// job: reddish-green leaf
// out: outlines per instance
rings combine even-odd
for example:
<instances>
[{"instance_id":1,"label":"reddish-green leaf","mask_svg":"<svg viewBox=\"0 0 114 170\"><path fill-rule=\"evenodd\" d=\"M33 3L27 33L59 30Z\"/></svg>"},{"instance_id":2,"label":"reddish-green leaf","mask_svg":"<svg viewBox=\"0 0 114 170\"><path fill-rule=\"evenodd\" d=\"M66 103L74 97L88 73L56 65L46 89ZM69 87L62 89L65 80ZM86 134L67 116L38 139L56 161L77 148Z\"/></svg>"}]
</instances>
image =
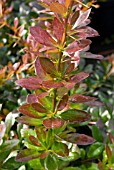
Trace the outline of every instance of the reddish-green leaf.
<instances>
[{"instance_id":1,"label":"reddish-green leaf","mask_svg":"<svg viewBox=\"0 0 114 170\"><path fill-rule=\"evenodd\" d=\"M68 145L67 147L67 145L60 142L54 142L52 146L52 151L53 149L54 153L62 157L65 157L69 155Z\"/></svg>"},{"instance_id":2,"label":"reddish-green leaf","mask_svg":"<svg viewBox=\"0 0 114 170\"><path fill-rule=\"evenodd\" d=\"M50 10L58 14L64 15L67 11L66 7L62 4L61 4L58 2L53 2L50 6Z\"/></svg>"},{"instance_id":3,"label":"reddish-green leaf","mask_svg":"<svg viewBox=\"0 0 114 170\"><path fill-rule=\"evenodd\" d=\"M25 104L21 106L20 105L19 110L20 112L26 115L34 118L38 118L43 116L46 114L40 113L36 110L33 108L31 104Z\"/></svg>"},{"instance_id":4,"label":"reddish-green leaf","mask_svg":"<svg viewBox=\"0 0 114 170\"><path fill-rule=\"evenodd\" d=\"M69 133L65 139L66 141L77 144L78 145L88 145L93 143L94 142L96 141L91 137L84 134L71 133L70 135Z\"/></svg>"},{"instance_id":5,"label":"reddish-green leaf","mask_svg":"<svg viewBox=\"0 0 114 170\"><path fill-rule=\"evenodd\" d=\"M57 74L56 69L53 62L48 58L44 57L40 57L40 59L39 57L40 63L44 71L48 74L52 75L53 76Z\"/></svg>"},{"instance_id":6,"label":"reddish-green leaf","mask_svg":"<svg viewBox=\"0 0 114 170\"><path fill-rule=\"evenodd\" d=\"M70 82L80 83L80 82L89 76L89 74L84 72L79 72L81 73L78 73L70 78Z\"/></svg>"},{"instance_id":7,"label":"reddish-green leaf","mask_svg":"<svg viewBox=\"0 0 114 170\"><path fill-rule=\"evenodd\" d=\"M74 24L78 18L79 16L79 10L76 10L73 15L71 19L71 24Z\"/></svg>"},{"instance_id":8,"label":"reddish-green leaf","mask_svg":"<svg viewBox=\"0 0 114 170\"><path fill-rule=\"evenodd\" d=\"M60 115L63 120L70 122L80 123L83 122L90 120L90 114L87 113L87 112L80 110L72 109L70 109L62 113L60 114L62 115Z\"/></svg>"},{"instance_id":9,"label":"reddish-green leaf","mask_svg":"<svg viewBox=\"0 0 114 170\"><path fill-rule=\"evenodd\" d=\"M34 77L32 76L28 78L24 78L16 81L17 84L25 88L32 90L37 89L41 87L41 81L38 77Z\"/></svg>"},{"instance_id":10,"label":"reddish-green leaf","mask_svg":"<svg viewBox=\"0 0 114 170\"><path fill-rule=\"evenodd\" d=\"M37 151L29 149L25 149L21 151L20 152L17 156L16 159L16 161L21 162L28 162L28 161L39 157L39 155L40 155Z\"/></svg>"},{"instance_id":11,"label":"reddish-green leaf","mask_svg":"<svg viewBox=\"0 0 114 170\"><path fill-rule=\"evenodd\" d=\"M39 58L40 57L37 57L35 63L35 69L38 76L41 80L44 80L46 76L46 74L43 69L40 63Z\"/></svg>"},{"instance_id":12,"label":"reddish-green leaf","mask_svg":"<svg viewBox=\"0 0 114 170\"><path fill-rule=\"evenodd\" d=\"M26 124L32 126L37 126L42 125L42 120L33 118L26 116L22 116L18 118L17 117L17 121L23 124Z\"/></svg>"},{"instance_id":13,"label":"reddish-green leaf","mask_svg":"<svg viewBox=\"0 0 114 170\"><path fill-rule=\"evenodd\" d=\"M31 136L30 134L29 139L33 145L40 146L40 142L39 144L38 139L33 136Z\"/></svg>"},{"instance_id":14,"label":"reddish-green leaf","mask_svg":"<svg viewBox=\"0 0 114 170\"><path fill-rule=\"evenodd\" d=\"M109 146L106 144L106 154L108 158L108 161L110 161L112 156L112 152Z\"/></svg>"},{"instance_id":15,"label":"reddish-green leaf","mask_svg":"<svg viewBox=\"0 0 114 170\"><path fill-rule=\"evenodd\" d=\"M81 52L82 57L85 58L97 59L102 60L104 57L101 55L93 54L90 52Z\"/></svg>"},{"instance_id":16,"label":"reddish-green leaf","mask_svg":"<svg viewBox=\"0 0 114 170\"><path fill-rule=\"evenodd\" d=\"M43 121L43 125L47 128L57 128L62 126L63 124L63 123L62 119L58 118L49 118L51 119L46 119Z\"/></svg>"},{"instance_id":17,"label":"reddish-green leaf","mask_svg":"<svg viewBox=\"0 0 114 170\"><path fill-rule=\"evenodd\" d=\"M84 96L80 94L75 94L71 96L70 95L69 101L75 103L81 103L86 102L93 101L97 100L97 98L88 96Z\"/></svg>"},{"instance_id":18,"label":"reddish-green leaf","mask_svg":"<svg viewBox=\"0 0 114 170\"><path fill-rule=\"evenodd\" d=\"M69 65L66 70L65 73L66 74L68 74L74 70L75 66L75 65L76 64L73 63L69 64Z\"/></svg>"},{"instance_id":19,"label":"reddish-green leaf","mask_svg":"<svg viewBox=\"0 0 114 170\"><path fill-rule=\"evenodd\" d=\"M58 105L58 109L56 110L60 111L62 110L66 107L68 100L68 95L64 95L60 101Z\"/></svg>"},{"instance_id":20,"label":"reddish-green leaf","mask_svg":"<svg viewBox=\"0 0 114 170\"><path fill-rule=\"evenodd\" d=\"M53 46L52 43L53 40L49 33L45 30L44 30L39 26L32 26L34 27L30 27L30 32L32 36L33 36L36 41L43 45L48 46Z\"/></svg>"},{"instance_id":21,"label":"reddish-green leaf","mask_svg":"<svg viewBox=\"0 0 114 170\"><path fill-rule=\"evenodd\" d=\"M43 81L42 84L44 87L49 88L59 88L64 86L62 82L57 82L50 80L46 81Z\"/></svg>"},{"instance_id":22,"label":"reddish-green leaf","mask_svg":"<svg viewBox=\"0 0 114 170\"><path fill-rule=\"evenodd\" d=\"M44 113L48 111L41 105L42 104L37 103L32 103L31 106L37 111L41 113Z\"/></svg>"},{"instance_id":23,"label":"reddish-green leaf","mask_svg":"<svg viewBox=\"0 0 114 170\"><path fill-rule=\"evenodd\" d=\"M55 17L52 23L53 29L53 33L56 39L60 42L62 41L62 39L64 31L63 24L56 18Z\"/></svg>"},{"instance_id":24,"label":"reddish-green leaf","mask_svg":"<svg viewBox=\"0 0 114 170\"><path fill-rule=\"evenodd\" d=\"M27 101L29 104L38 102L38 100L36 96L37 95L31 94L30 93L27 97Z\"/></svg>"}]
</instances>

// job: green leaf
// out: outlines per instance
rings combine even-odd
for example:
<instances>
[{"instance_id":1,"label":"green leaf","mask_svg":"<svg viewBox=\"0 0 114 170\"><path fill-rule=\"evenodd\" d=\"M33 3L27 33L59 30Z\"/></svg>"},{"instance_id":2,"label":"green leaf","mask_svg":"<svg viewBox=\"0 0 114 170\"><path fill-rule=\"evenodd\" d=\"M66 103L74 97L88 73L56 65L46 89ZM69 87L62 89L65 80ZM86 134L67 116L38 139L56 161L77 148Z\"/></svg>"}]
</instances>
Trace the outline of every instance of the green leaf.
<instances>
[{"instance_id":1,"label":"green leaf","mask_svg":"<svg viewBox=\"0 0 114 170\"><path fill-rule=\"evenodd\" d=\"M6 161L3 165L2 167L6 169L11 170L18 169L20 166L21 165L23 164L15 161L15 157L12 157Z\"/></svg>"},{"instance_id":2,"label":"green leaf","mask_svg":"<svg viewBox=\"0 0 114 170\"><path fill-rule=\"evenodd\" d=\"M84 122L90 120L90 116L87 112L80 110L74 109L70 109L64 112L60 115L63 120L71 122L79 123Z\"/></svg>"},{"instance_id":3,"label":"green leaf","mask_svg":"<svg viewBox=\"0 0 114 170\"><path fill-rule=\"evenodd\" d=\"M57 160L56 159L53 155L49 154L46 158L44 163L45 169L46 170L58 170Z\"/></svg>"},{"instance_id":4,"label":"green leaf","mask_svg":"<svg viewBox=\"0 0 114 170\"><path fill-rule=\"evenodd\" d=\"M17 156L16 159L16 161L21 162L28 162L28 161L39 157L40 155L41 154L37 152L37 151L29 149L25 149L21 151L20 152Z\"/></svg>"},{"instance_id":5,"label":"green leaf","mask_svg":"<svg viewBox=\"0 0 114 170\"><path fill-rule=\"evenodd\" d=\"M40 169L38 170L43 170L43 168L40 162L40 159L36 158L38 159L35 159L28 161L28 163L32 169L36 170Z\"/></svg>"},{"instance_id":6,"label":"green leaf","mask_svg":"<svg viewBox=\"0 0 114 170\"><path fill-rule=\"evenodd\" d=\"M53 146L52 144L52 149L54 152L56 154L62 157L65 157L69 155L69 153L68 146L65 144L58 142L54 142Z\"/></svg>"},{"instance_id":7,"label":"green leaf","mask_svg":"<svg viewBox=\"0 0 114 170\"><path fill-rule=\"evenodd\" d=\"M99 155L103 152L104 148L104 144L102 143L97 142L97 143L92 144L89 149L87 154L88 158L100 156Z\"/></svg>"},{"instance_id":8,"label":"green leaf","mask_svg":"<svg viewBox=\"0 0 114 170\"><path fill-rule=\"evenodd\" d=\"M82 170L80 168L76 167L68 167L66 168L62 169L64 170Z\"/></svg>"},{"instance_id":9,"label":"green leaf","mask_svg":"<svg viewBox=\"0 0 114 170\"><path fill-rule=\"evenodd\" d=\"M103 142L103 137L101 132L97 126L92 126L92 135L96 141L101 142Z\"/></svg>"},{"instance_id":10,"label":"green leaf","mask_svg":"<svg viewBox=\"0 0 114 170\"><path fill-rule=\"evenodd\" d=\"M17 117L17 121L23 124L26 124L32 126L37 126L42 125L42 120L33 118L26 116L22 116L18 118Z\"/></svg>"},{"instance_id":11,"label":"green leaf","mask_svg":"<svg viewBox=\"0 0 114 170\"><path fill-rule=\"evenodd\" d=\"M3 143L0 147L0 153L4 151L5 152L9 150L11 151L14 147L18 145L19 141L18 139L11 139L13 140L8 140Z\"/></svg>"}]
</instances>

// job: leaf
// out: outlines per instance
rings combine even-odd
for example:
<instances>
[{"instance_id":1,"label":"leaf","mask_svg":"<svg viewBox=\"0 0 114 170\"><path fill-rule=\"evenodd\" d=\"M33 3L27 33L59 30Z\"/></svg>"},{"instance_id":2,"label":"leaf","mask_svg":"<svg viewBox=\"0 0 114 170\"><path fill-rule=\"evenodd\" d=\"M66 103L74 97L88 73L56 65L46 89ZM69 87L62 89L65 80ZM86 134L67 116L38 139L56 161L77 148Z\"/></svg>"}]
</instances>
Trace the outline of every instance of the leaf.
<instances>
[{"instance_id":1,"label":"leaf","mask_svg":"<svg viewBox=\"0 0 114 170\"><path fill-rule=\"evenodd\" d=\"M112 156L112 152L109 146L106 144L106 153L108 160L109 161L110 161Z\"/></svg>"},{"instance_id":2,"label":"leaf","mask_svg":"<svg viewBox=\"0 0 114 170\"><path fill-rule=\"evenodd\" d=\"M79 10L75 11L71 19L71 24L74 24L78 18L79 16Z\"/></svg>"},{"instance_id":3,"label":"leaf","mask_svg":"<svg viewBox=\"0 0 114 170\"><path fill-rule=\"evenodd\" d=\"M69 142L74 143L78 145L87 145L92 144L95 140L91 137L84 134L70 133L72 134L68 134L66 138L64 140L68 141Z\"/></svg>"},{"instance_id":4,"label":"leaf","mask_svg":"<svg viewBox=\"0 0 114 170\"><path fill-rule=\"evenodd\" d=\"M92 134L95 140L99 142L103 142L103 137L101 132L97 126L92 126Z\"/></svg>"},{"instance_id":5,"label":"leaf","mask_svg":"<svg viewBox=\"0 0 114 170\"><path fill-rule=\"evenodd\" d=\"M68 9L72 1L73 0L65 0L65 5L67 9Z\"/></svg>"},{"instance_id":6,"label":"leaf","mask_svg":"<svg viewBox=\"0 0 114 170\"><path fill-rule=\"evenodd\" d=\"M16 115L11 112L6 116L5 121L6 129L6 133L10 133L9 132L11 128L14 124L15 122L15 118L18 116Z\"/></svg>"},{"instance_id":7,"label":"leaf","mask_svg":"<svg viewBox=\"0 0 114 170\"><path fill-rule=\"evenodd\" d=\"M40 142L39 144L38 139L31 135L30 134L29 139L33 145L40 146Z\"/></svg>"},{"instance_id":8,"label":"leaf","mask_svg":"<svg viewBox=\"0 0 114 170\"><path fill-rule=\"evenodd\" d=\"M94 101L89 102L85 103L90 106L93 106L100 107L104 106L104 103L97 101L92 102Z\"/></svg>"},{"instance_id":9,"label":"leaf","mask_svg":"<svg viewBox=\"0 0 114 170\"><path fill-rule=\"evenodd\" d=\"M80 14L73 27L71 28L74 29L77 27L81 26L87 19L88 18L91 11L91 8L83 12L80 11Z\"/></svg>"},{"instance_id":10,"label":"leaf","mask_svg":"<svg viewBox=\"0 0 114 170\"><path fill-rule=\"evenodd\" d=\"M36 77L30 76L32 77L20 79L16 81L16 85L17 84L21 86L28 89L33 90L37 89L41 87L41 80L37 77Z\"/></svg>"},{"instance_id":11,"label":"leaf","mask_svg":"<svg viewBox=\"0 0 114 170\"><path fill-rule=\"evenodd\" d=\"M35 61L35 70L38 76L41 80L44 80L46 76L46 74L43 69L40 62L39 57L37 57Z\"/></svg>"},{"instance_id":12,"label":"leaf","mask_svg":"<svg viewBox=\"0 0 114 170\"><path fill-rule=\"evenodd\" d=\"M66 106L68 102L68 96L66 95L64 95L60 101L58 105L57 110L59 111L63 110Z\"/></svg>"},{"instance_id":13,"label":"leaf","mask_svg":"<svg viewBox=\"0 0 114 170\"><path fill-rule=\"evenodd\" d=\"M76 35L82 39L84 39L88 37L94 37L99 36L98 32L94 29L88 26L89 27L84 28L86 27L82 28L79 28L77 31Z\"/></svg>"},{"instance_id":14,"label":"leaf","mask_svg":"<svg viewBox=\"0 0 114 170\"><path fill-rule=\"evenodd\" d=\"M19 112L23 113L24 114L33 118L38 118L44 116L44 114L43 113L39 113L38 111L33 108L31 104L25 104L19 107ZM34 105L33 104L33 106L34 106Z\"/></svg>"},{"instance_id":15,"label":"leaf","mask_svg":"<svg viewBox=\"0 0 114 170\"><path fill-rule=\"evenodd\" d=\"M101 55L93 54L90 52L81 52L81 56L84 58L86 58L97 59L102 60L104 57Z\"/></svg>"},{"instance_id":16,"label":"leaf","mask_svg":"<svg viewBox=\"0 0 114 170\"><path fill-rule=\"evenodd\" d=\"M44 87L49 88L59 88L64 86L65 85L61 82L57 82L50 80L46 81L43 81L42 84Z\"/></svg>"},{"instance_id":17,"label":"leaf","mask_svg":"<svg viewBox=\"0 0 114 170\"><path fill-rule=\"evenodd\" d=\"M70 82L80 83L80 82L89 76L89 74L84 72L79 72L81 73L78 73L70 78Z\"/></svg>"},{"instance_id":18,"label":"leaf","mask_svg":"<svg viewBox=\"0 0 114 170\"><path fill-rule=\"evenodd\" d=\"M54 142L52 146L52 150L53 150L55 154L59 155L61 157L65 157L69 155L69 153L68 146L65 144L58 142Z\"/></svg>"},{"instance_id":19,"label":"leaf","mask_svg":"<svg viewBox=\"0 0 114 170\"><path fill-rule=\"evenodd\" d=\"M53 33L56 39L61 43L64 31L63 24L56 18L55 17L52 23L53 29Z\"/></svg>"},{"instance_id":20,"label":"leaf","mask_svg":"<svg viewBox=\"0 0 114 170\"><path fill-rule=\"evenodd\" d=\"M80 110L72 109L70 109L60 114L61 118L66 121L78 123L84 122L90 120L90 116L91 118L90 114L87 113L87 112Z\"/></svg>"},{"instance_id":21,"label":"leaf","mask_svg":"<svg viewBox=\"0 0 114 170\"><path fill-rule=\"evenodd\" d=\"M83 170L77 167L68 167L63 169L64 170Z\"/></svg>"},{"instance_id":22,"label":"leaf","mask_svg":"<svg viewBox=\"0 0 114 170\"><path fill-rule=\"evenodd\" d=\"M59 118L49 118L51 119L46 119L43 121L43 125L47 128L53 128L51 129L61 127L63 125L63 121Z\"/></svg>"},{"instance_id":23,"label":"leaf","mask_svg":"<svg viewBox=\"0 0 114 170\"><path fill-rule=\"evenodd\" d=\"M37 103L32 103L31 106L37 111L41 113L44 113L48 111L41 105L42 104Z\"/></svg>"},{"instance_id":24,"label":"leaf","mask_svg":"<svg viewBox=\"0 0 114 170\"><path fill-rule=\"evenodd\" d=\"M53 46L52 42L53 40L49 33L45 30L44 30L39 26L32 26L34 27L30 27L30 32L31 34L37 42L43 45L48 46Z\"/></svg>"},{"instance_id":25,"label":"leaf","mask_svg":"<svg viewBox=\"0 0 114 170\"><path fill-rule=\"evenodd\" d=\"M44 162L45 170L58 170L57 160L56 159L53 155L49 154L46 158Z\"/></svg>"},{"instance_id":26,"label":"leaf","mask_svg":"<svg viewBox=\"0 0 114 170\"><path fill-rule=\"evenodd\" d=\"M85 39L83 39L81 40L77 42L78 41L73 41L72 43L68 45L65 51L69 54L73 54L78 51L80 51L84 49L90 45L91 44L91 40Z\"/></svg>"},{"instance_id":27,"label":"leaf","mask_svg":"<svg viewBox=\"0 0 114 170\"><path fill-rule=\"evenodd\" d=\"M84 96L80 94L75 94L69 97L69 101L73 103L79 103L88 102L91 101L89 102L97 100L97 98L88 96Z\"/></svg>"},{"instance_id":28,"label":"leaf","mask_svg":"<svg viewBox=\"0 0 114 170\"><path fill-rule=\"evenodd\" d=\"M74 70L75 66L75 64L74 63L70 63L65 72L65 74L68 74Z\"/></svg>"},{"instance_id":29,"label":"leaf","mask_svg":"<svg viewBox=\"0 0 114 170\"><path fill-rule=\"evenodd\" d=\"M29 149L25 149L21 151L20 152L16 157L16 161L19 162L28 162L28 161L39 157L40 155L37 151Z\"/></svg>"},{"instance_id":30,"label":"leaf","mask_svg":"<svg viewBox=\"0 0 114 170\"><path fill-rule=\"evenodd\" d=\"M40 57L39 59L42 67L44 71L48 74L53 75L51 76L57 75L56 69L53 62L48 58L44 57Z\"/></svg>"},{"instance_id":31,"label":"leaf","mask_svg":"<svg viewBox=\"0 0 114 170\"><path fill-rule=\"evenodd\" d=\"M64 5L59 3L60 2L53 2L52 4L51 2L50 9L51 11L58 14L65 15L67 11L65 6Z\"/></svg>"},{"instance_id":32,"label":"leaf","mask_svg":"<svg viewBox=\"0 0 114 170\"><path fill-rule=\"evenodd\" d=\"M104 144L102 143L97 142L97 143L92 144L89 149L87 154L88 158L97 157L98 156L103 152L104 148Z\"/></svg>"},{"instance_id":33,"label":"leaf","mask_svg":"<svg viewBox=\"0 0 114 170\"><path fill-rule=\"evenodd\" d=\"M18 118L17 117L17 121L20 123L25 124L32 126L37 126L42 125L42 120L33 118L26 116L22 116Z\"/></svg>"},{"instance_id":34,"label":"leaf","mask_svg":"<svg viewBox=\"0 0 114 170\"><path fill-rule=\"evenodd\" d=\"M31 94L30 93L27 97L27 102L30 104L39 102L38 101L38 100L36 96L37 95Z\"/></svg>"},{"instance_id":35,"label":"leaf","mask_svg":"<svg viewBox=\"0 0 114 170\"><path fill-rule=\"evenodd\" d=\"M9 140L5 141L1 146L0 144L0 154L2 151L5 152L10 151L11 153L11 151L14 147L18 145L19 141L18 139L11 139L13 140Z\"/></svg>"},{"instance_id":36,"label":"leaf","mask_svg":"<svg viewBox=\"0 0 114 170\"><path fill-rule=\"evenodd\" d=\"M0 124L0 143L1 141L1 140L4 136L6 129L6 125L4 124Z\"/></svg>"},{"instance_id":37,"label":"leaf","mask_svg":"<svg viewBox=\"0 0 114 170\"><path fill-rule=\"evenodd\" d=\"M10 158L6 161L4 163L2 167L6 170L8 169L9 170L14 170L19 168L22 164L18 162L15 161L15 157L12 157Z\"/></svg>"}]
</instances>

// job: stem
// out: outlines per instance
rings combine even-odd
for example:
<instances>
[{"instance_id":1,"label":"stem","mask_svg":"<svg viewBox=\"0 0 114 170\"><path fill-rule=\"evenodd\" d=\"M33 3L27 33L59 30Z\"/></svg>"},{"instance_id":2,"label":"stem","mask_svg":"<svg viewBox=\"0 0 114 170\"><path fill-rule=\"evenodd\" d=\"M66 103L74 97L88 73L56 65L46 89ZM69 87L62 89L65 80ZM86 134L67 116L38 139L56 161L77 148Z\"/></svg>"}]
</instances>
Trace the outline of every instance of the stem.
<instances>
[{"instance_id":1,"label":"stem","mask_svg":"<svg viewBox=\"0 0 114 170\"><path fill-rule=\"evenodd\" d=\"M57 93L57 89L54 89L54 93L53 102L53 112L55 112L56 105L57 101L56 99Z\"/></svg>"}]
</instances>

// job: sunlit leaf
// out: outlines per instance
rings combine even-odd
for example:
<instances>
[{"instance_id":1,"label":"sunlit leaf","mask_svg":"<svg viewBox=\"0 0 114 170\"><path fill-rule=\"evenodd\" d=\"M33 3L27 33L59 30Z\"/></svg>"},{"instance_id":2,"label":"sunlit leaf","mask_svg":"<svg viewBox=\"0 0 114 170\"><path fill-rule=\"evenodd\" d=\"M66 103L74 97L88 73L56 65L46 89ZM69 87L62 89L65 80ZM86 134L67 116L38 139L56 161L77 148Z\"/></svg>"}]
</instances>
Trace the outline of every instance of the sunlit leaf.
<instances>
[{"instance_id":1,"label":"sunlit leaf","mask_svg":"<svg viewBox=\"0 0 114 170\"><path fill-rule=\"evenodd\" d=\"M66 107L68 100L68 96L66 95L64 95L60 101L58 105L58 111L62 110Z\"/></svg>"},{"instance_id":2,"label":"sunlit leaf","mask_svg":"<svg viewBox=\"0 0 114 170\"><path fill-rule=\"evenodd\" d=\"M52 4L51 2L50 9L50 10L58 14L64 15L67 11L65 6L64 5L59 3L60 2L53 2Z\"/></svg>"},{"instance_id":3,"label":"sunlit leaf","mask_svg":"<svg viewBox=\"0 0 114 170\"><path fill-rule=\"evenodd\" d=\"M63 125L63 121L59 118L49 118L51 119L46 119L43 121L43 125L47 128L57 128L62 126Z\"/></svg>"},{"instance_id":4,"label":"sunlit leaf","mask_svg":"<svg viewBox=\"0 0 114 170\"><path fill-rule=\"evenodd\" d=\"M40 144L37 139L38 138L33 137L35 136L30 135L29 138L29 139L31 142L33 144L37 146L40 146Z\"/></svg>"},{"instance_id":5,"label":"sunlit leaf","mask_svg":"<svg viewBox=\"0 0 114 170\"><path fill-rule=\"evenodd\" d=\"M65 144L58 142L54 142L53 146L52 144L52 149L54 152L56 154L62 157L65 157L69 155L69 153L68 146Z\"/></svg>"},{"instance_id":6,"label":"sunlit leaf","mask_svg":"<svg viewBox=\"0 0 114 170\"><path fill-rule=\"evenodd\" d=\"M84 122L90 120L90 116L91 118L90 114L87 113L87 112L80 110L72 109L70 109L60 114L61 118L66 121L71 122L79 123Z\"/></svg>"},{"instance_id":7,"label":"sunlit leaf","mask_svg":"<svg viewBox=\"0 0 114 170\"><path fill-rule=\"evenodd\" d=\"M28 161L39 157L39 155L40 155L37 151L28 149L23 149L25 150L20 151L18 155L16 157L16 161L19 162L28 162Z\"/></svg>"},{"instance_id":8,"label":"sunlit leaf","mask_svg":"<svg viewBox=\"0 0 114 170\"><path fill-rule=\"evenodd\" d=\"M53 155L49 154L46 158L44 162L45 169L48 170L58 170L57 160L56 159Z\"/></svg>"},{"instance_id":9,"label":"sunlit leaf","mask_svg":"<svg viewBox=\"0 0 114 170\"><path fill-rule=\"evenodd\" d=\"M0 142L1 140L4 136L6 129L6 125L4 124L0 124Z\"/></svg>"},{"instance_id":10,"label":"sunlit leaf","mask_svg":"<svg viewBox=\"0 0 114 170\"><path fill-rule=\"evenodd\" d=\"M79 72L81 73L78 73L70 78L70 82L80 83L80 82L89 76L89 74L84 72Z\"/></svg>"},{"instance_id":11,"label":"sunlit leaf","mask_svg":"<svg viewBox=\"0 0 114 170\"><path fill-rule=\"evenodd\" d=\"M40 63L39 57L37 57L35 61L35 69L38 76L41 80L45 80L44 79L46 76L46 74L43 69Z\"/></svg>"},{"instance_id":12,"label":"sunlit leaf","mask_svg":"<svg viewBox=\"0 0 114 170\"><path fill-rule=\"evenodd\" d=\"M30 104L39 102L38 101L38 100L36 96L37 95L31 94L30 93L27 97L27 102Z\"/></svg>"},{"instance_id":13,"label":"sunlit leaf","mask_svg":"<svg viewBox=\"0 0 114 170\"><path fill-rule=\"evenodd\" d=\"M42 104L37 103L32 103L31 106L37 111L41 113L44 113L48 111L41 105Z\"/></svg>"},{"instance_id":14,"label":"sunlit leaf","mask_svg":"<svg viewBox=\"0 0 114 170\"><path fill-rule=\"evenodd\" d=\"M57 82L50 80L46 81L43 81L42 84L44 87L49 88L59 88L65 85L61 82Z\"/></svg>"}]
</instances>

